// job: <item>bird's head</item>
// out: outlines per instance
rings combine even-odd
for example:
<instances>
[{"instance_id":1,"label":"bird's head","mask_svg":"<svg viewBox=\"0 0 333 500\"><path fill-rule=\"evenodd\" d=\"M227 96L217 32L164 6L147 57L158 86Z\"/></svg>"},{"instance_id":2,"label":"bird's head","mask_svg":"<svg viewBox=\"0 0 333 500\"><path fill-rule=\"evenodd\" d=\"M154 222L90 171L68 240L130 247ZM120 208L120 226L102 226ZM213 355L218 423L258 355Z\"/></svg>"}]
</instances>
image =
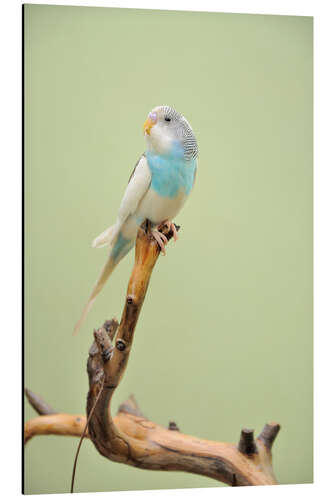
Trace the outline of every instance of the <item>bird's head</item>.
<instances>
[{"instance_id":1,"label":"bird's head","mask_svg":"<svg viewBox=\"0 0 333 500\"><path fill-rule=\"evenodd\" d=\"M172 108L168 106L157 106L149 113L144 125L144 129L145 137L147 142L148 150L158 154L167 154L175 149L184 155L185 159L189 160L197 157L198 151L197 143L192 129L188 121L182 115Z\"/></svg>"}]
</instances>

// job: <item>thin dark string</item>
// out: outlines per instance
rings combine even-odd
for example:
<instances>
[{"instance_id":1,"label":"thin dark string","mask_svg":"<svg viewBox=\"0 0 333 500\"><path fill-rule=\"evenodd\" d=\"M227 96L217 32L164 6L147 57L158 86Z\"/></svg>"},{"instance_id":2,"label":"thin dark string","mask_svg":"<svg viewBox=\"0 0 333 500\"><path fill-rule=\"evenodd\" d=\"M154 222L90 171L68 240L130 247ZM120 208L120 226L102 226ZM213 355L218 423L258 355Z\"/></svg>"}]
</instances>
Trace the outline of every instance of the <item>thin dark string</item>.
<instances>
[{"instance_id":1,"label":"thin dark string","mask_svg":"<svg viewBox=\"0 0 333 500\"><path fill-rule=\"evenodd\" d=\"M103 375L99 392L91 409L87 419L86 424L82 433L80 439L76 453L73 467L71 484L71 488L70 493L73 493L76 469L78 457L82 442L86 432L89 423L95 409L98 401L101 395L104 385L104 380L105 376Z\"/></svg>"}]
</instances>

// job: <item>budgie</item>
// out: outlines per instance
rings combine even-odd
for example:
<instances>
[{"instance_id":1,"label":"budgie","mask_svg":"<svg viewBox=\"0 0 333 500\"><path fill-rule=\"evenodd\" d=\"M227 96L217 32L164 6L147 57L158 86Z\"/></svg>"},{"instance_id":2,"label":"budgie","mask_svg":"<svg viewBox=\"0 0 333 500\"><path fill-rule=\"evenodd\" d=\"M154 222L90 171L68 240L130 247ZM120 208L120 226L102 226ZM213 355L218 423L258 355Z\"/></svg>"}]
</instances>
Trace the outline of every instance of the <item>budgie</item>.
<instances>
[{"instance_id":1,"label":"budgie","mask_svg":"<svg viewBox=\"0 0 333 500\"><path fill-rule=\"evenodd\" d=\"M96 248L110 246L111 250L107 261L95 284L81 316L74 329L74 334L78 332L96 298L114 269L121 260L134 246L139 226L146 220L150 221L151 233L161 248L161 252L165 255L165 249L166 237L158 230L165 224L173 233L174 239L177 240L177 230L172 220L179 212L192 190L195 180L197 168L198 147L196 139L190 124L179 112L168 106L157 106L149 113L143 127L146 141L146 150L139 159L135 166L122 199L115 224L108 228L93 240L92 246Z\"/></svg>"}]
</instances>

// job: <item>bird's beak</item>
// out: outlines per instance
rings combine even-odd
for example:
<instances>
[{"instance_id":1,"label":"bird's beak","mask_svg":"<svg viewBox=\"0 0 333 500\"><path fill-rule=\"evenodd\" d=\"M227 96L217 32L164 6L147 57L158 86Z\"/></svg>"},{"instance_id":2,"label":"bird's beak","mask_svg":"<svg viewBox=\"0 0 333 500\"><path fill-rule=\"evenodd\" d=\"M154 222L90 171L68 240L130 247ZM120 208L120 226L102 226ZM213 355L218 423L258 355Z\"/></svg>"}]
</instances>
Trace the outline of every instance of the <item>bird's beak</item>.
<instances>
[{"instance_id":1,"label":"bird's beak","mask_svg":"<svg viewBox=\"0 0 333 500\"><path fill-rule=\"evenodd\" d=\"M143 129L144 127L144 132L149 135L150 135L151 128L153 127L155 123L152 119L148 117L144 123Z\"/></svg>"},{"instance_id":2,"label":"bird's beak","mask_svg":"<svg viewBox=\"0 0 333 500\"><path fill-rule=\"evenodd\" d=\"M144 123L144 132L149 135L150 135L151 128L154 126L157 120L157 118L156 113L150 112L152 113L149 113L148 117Z\"/></svg>"}]
</instances>

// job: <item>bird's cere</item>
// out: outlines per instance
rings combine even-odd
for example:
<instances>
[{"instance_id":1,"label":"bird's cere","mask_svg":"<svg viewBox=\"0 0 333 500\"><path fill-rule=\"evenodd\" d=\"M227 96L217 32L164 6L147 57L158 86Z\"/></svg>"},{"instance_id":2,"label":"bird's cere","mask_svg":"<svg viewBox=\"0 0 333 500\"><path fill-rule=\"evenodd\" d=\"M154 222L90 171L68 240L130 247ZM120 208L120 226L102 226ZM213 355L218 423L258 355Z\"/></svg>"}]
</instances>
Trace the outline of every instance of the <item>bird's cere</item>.
<instances>
[{"instance_id":1,"label":"bird's cere","mask_svg":"<svg viewBox=\"0 0 333 500\"><path fill-rule=\"evenodd\" d=\"M155 112L151 112L148 114L148 118L150 118L155 124L157 120L157 114Z\"/></svg>"}]
</instances>

